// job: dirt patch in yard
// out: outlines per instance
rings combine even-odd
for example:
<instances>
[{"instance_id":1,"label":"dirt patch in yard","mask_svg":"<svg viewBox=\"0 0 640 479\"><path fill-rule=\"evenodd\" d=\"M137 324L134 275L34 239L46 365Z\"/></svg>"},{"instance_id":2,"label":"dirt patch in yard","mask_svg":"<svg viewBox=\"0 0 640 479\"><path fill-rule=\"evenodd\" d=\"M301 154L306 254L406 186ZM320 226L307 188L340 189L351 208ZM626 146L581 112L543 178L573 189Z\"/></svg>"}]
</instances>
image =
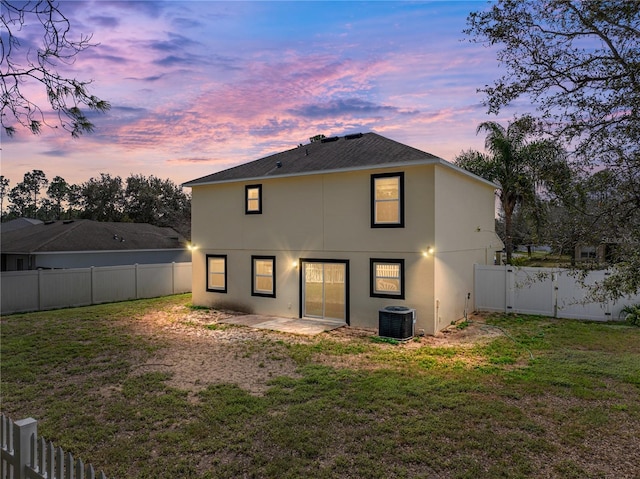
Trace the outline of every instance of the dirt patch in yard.
<instances>
[{"instance_id":1,"label":"dirt patch in yard","mask_svg":"<svg viewBox=\"0 0 640 479\"><path fill-rule=\"evenodd\" d=\"M234 316L234 312L211 310L191 310L182 306L176 306L172 310L158 311L144 316L135 322L135 329L158 340L163 346L147 363L136 366L139 372L160 371L167 372L173 375L167 384L187 391L196 392L211 384L222 383L236 384L254 394L262 394L268 387L268 381L279 376L296 377L296 365L287 355L283 354L280 335L266 331L221 324L218 321Z\"/></svg>"},{"instance_id":2,"label":"dirt patch in yard","mask_svg":"<svg viewBox=\"0 0 640 479\"><path fill-rule=\"evenodd\" d=\"M219 322L239 313L228 311L191 309L180 305L168 310L161 310L141 317L133 324L136 331L152 337L163 345L153 357L145 363L136 366L137 372L161 371L171 373L169 385L195 393L211 384L222 383L235 384L253 394L262 394L268 389L270 380L280 376L299 377L296 372L298 365L292 360L286 346L295 343L312 343L328 339L339 342L351 342L366 341L368 345L371 337L378 335L376 330L344 327L315 336L305 336L224 324ZM374 345L380 348L417 348L425 346L471 346L502 334L499 330L484 326L481 316L474 316L466 328L451 327L432 336L425 336L408 341L399 346L384 344ZM321 357L318 362L339 367L348 365L339 357ZM371 367L364 358L360 358L349 355L348 367Z\"/></svg>"}]
</instances>

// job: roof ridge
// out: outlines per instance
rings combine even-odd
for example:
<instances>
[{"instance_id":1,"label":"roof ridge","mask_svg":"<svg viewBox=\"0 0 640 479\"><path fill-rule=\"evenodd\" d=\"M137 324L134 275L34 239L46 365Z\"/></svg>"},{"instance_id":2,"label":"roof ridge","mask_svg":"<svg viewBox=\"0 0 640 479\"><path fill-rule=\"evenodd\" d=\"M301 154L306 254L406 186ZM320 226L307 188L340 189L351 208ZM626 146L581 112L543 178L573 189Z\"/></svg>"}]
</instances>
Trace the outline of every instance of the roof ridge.
<instances>
[{"instance_id":1,"label":"roof ridge","mask_svg":"<svg viewBox=\"0 0 640 479\"><path fill-rule=\"evenodd\" d=\"M57 234L53 236L46 241L40 244L35 250L42 249L43 247L56 240L68 232L73 230L79 226L83 222L87 220L73 220L73 224L69 229L65 229ZM60 221L64 226L66 220ZM44 225L47 226L49 225Z\"/></svg>"},{"instance_id":2,"label":"roof ridge","mask_svg":"<svg viewBox=\"0 0 640 479\"><path fill-rule=\"evenodd\" d=\"M435 161L440 158L430 153L383 136L375 132L367 132L360 134L330 137L329 141L317 141L263 157L183 183L184 187L192 187L223 182L257 180L267 178L297 176L373 168L388 167L393 165L427 163Z\"/></svg>"}]
</instances>

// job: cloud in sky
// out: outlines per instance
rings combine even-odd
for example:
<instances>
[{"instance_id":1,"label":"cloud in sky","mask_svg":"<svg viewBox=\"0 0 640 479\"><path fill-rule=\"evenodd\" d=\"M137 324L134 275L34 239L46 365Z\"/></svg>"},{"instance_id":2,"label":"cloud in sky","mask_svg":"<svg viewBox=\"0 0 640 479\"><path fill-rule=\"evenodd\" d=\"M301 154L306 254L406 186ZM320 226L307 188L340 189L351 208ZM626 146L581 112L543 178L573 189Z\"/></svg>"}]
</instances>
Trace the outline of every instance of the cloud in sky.
<instances>
[{"instance_id":1,"label":"cloud in sky","mask_svg":"<svg viewBox=\"0 0 640 479\"><path fill-rule=\"evenodd\" d=\"M329 118L340 118L346 116L361 117L371 117L371 116L384 118L385 115L391 114L414 115L418 113L418 110L408 111L402 111L398 107L376 104L370 101L357 98L347 98L345 99L339 99L324 103L312 104L306 104L297 109L288 110L292 113L303 118L321 118L325 119Z\"/></svg>"},{"instance_id":2,"label":"cloud in sky","mask_svg":"<svg viewBox=\"0 0 640 479\"><path fill-rule=\"evenodd\" d=\"M124 176L134 173L170 178L178 183L303 143L316 134L336 135L371 130L450 160L463 149L482 148L482 139L475 137L475 126L487 119L477 89L500 75L493 52L462 40L466 14L482 6L476 2L321 2L97 1L89 2L61 2L78 34L92 32L97 46L83 53L70 68L74 77L92 79L92 93L111 102L112 108L107 115L90 115L98 131L75 141L57 130L46 130L38 138L21 131L14 139L3 141L3 174L16 183L28 169L43 169L50 178L59 174L71 182L81 182L101 172ZM37 45L37 35L29 30L28 44Z\"/></svg>"}]
</instances>

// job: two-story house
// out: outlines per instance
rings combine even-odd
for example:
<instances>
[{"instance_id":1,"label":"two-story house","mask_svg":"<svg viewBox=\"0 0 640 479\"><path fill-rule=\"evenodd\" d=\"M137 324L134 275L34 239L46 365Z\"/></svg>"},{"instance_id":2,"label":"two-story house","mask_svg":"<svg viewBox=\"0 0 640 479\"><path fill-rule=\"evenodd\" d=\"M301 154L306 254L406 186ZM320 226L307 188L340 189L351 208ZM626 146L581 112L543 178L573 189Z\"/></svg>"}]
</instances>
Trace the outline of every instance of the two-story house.
<instances>
[{"instance_id":1,"label":"two-story house","mask_svg":"<svg viewBox=\"0 0 640 479\"><path fill-rule=\"evenodd\" d=\"M405 306L416 310L416 329L432 335L461 317L473 291L473 263L492 264L495 252L503 246L494 232L494 185L440 158L373 133L323 139L185 183L192 191L192 243L197 248L193 253L193 303L199 305L233 308L264 315L330 319L356 327L377 328L379 309L392 305Z\"/></svg>"}]
</instances>

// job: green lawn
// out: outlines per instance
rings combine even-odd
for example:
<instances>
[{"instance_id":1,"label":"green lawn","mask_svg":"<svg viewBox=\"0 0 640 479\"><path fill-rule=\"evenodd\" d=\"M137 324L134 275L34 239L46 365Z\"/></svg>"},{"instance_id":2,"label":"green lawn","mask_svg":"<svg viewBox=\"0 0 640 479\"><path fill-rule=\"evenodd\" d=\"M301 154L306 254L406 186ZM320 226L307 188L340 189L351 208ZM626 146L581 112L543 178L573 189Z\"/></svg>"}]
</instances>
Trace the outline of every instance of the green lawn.
<instances>
[{"instance_id":1,"label":"green lawn","mask_svg":"<svg viewBox=\"0 0 640 479\"><path fill-rule=\"evenodd\" d=\"M193 398L185 391L169 387L167 373L144 373L134 366L168 345L162 337L132 332L131 323L150 310L164 310L178 321L180 308L189 311L189 294L165 298L2 317L1 330L1 387L3 412L13 418L35 417L43 436L106 473L109 478L422 478L516 478L523 477L592 478L640 478L640 328L619 324L606 324L516 316L493 315L483 327L506 333L472 347L430 347L424 344L392 345L355 337L347 343L325 334L307 342L274 341L268 346L298 362L300 378L274 378L266 394L257 397L232 384L211 385ZM237 344L244 354L251 354L259 344Z\"/></svg>"}]
</instances>

